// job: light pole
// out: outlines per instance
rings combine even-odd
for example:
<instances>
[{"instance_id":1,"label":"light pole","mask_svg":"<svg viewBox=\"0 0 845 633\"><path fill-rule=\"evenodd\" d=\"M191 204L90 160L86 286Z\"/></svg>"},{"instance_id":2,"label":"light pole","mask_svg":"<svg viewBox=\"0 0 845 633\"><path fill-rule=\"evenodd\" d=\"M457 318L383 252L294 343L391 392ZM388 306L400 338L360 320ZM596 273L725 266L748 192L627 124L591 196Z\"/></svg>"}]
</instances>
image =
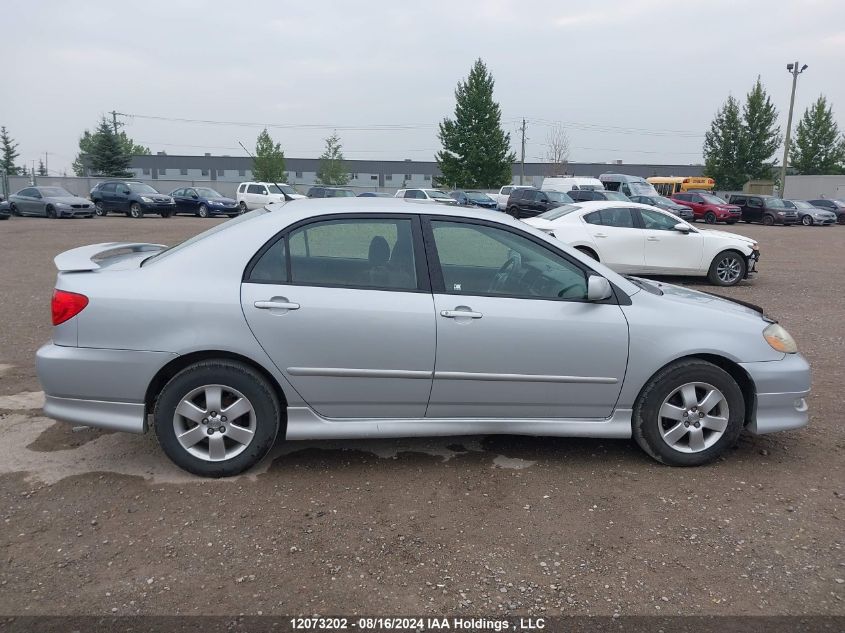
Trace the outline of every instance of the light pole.
<instances>
[{"instance_id":1,"label":"light pole","mask_svg":"<svg viewBox=\"0 0 845 633\"><path fill-rule=\"evenodd\" d=\"M785 137L783 162L782 163L780 179L781 183L780 192L782 199L785 194L785 184L786 172L791 134L791 127L793 115L794 101L798 75L802 73L809 67L805 63L799 70L799 62L788 63L786 67L793 77L787 128Z\"/></svg>"}]
</instances>

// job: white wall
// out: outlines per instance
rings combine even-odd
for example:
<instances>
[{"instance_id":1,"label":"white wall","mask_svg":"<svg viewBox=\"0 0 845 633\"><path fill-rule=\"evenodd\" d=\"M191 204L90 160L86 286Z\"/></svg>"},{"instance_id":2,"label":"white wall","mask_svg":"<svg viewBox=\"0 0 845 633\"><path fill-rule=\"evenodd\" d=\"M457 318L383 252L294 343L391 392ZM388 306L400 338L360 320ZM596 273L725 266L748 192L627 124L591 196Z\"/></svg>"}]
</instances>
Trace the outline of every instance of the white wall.
<instances>
[{"instance_id":1,"label":"white wall","mask_svg":"<svg viewBox=\"0 0 845 633\"><path fill-rule=\"evenodd\" d=\"M845 199L845 175L799 175L795 176L786 176L784 198L791 199L801 199L836 198Z\"/></svg>"}]
</instances>

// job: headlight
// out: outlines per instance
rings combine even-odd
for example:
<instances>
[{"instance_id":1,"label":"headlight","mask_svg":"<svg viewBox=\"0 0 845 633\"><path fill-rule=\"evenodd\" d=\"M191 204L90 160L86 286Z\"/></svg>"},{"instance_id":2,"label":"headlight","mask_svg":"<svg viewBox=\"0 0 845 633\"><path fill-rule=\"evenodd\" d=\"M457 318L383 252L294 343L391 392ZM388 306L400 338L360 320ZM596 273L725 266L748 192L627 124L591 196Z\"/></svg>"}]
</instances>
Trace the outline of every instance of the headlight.
<instances>
[{"instance_id":1,"label":"headlight","mask_svg":"<svg viewBox=\"0 0 845 633\"><path fill-rule=\"evenodd\" d=\"M781 211L777 212L777 215L781 215L779 216L785 215L785 212L784 211Z\"/></svg>"},{"instance_id":2,"label":"headlight","mask_svg":"<svg viewBox=\"0 0 845 633\"><path fill-rule=\"evenodd\" d=\"M143 202L147 203L151 203L154 201L150 198L145 196L141 196L140 199Z\"/></svg>"},{"instance_id":3,"label":"headlight","mask_svg":"<svg viewBox=\"0 0 845 633\"><path fill-rule=\"evenodd\" d=\"M784 353L797 353L797 345L795 341L785 329L777 323L773 323L766 327L763 332L763 336L770 346L777 351Z\"/></svg>"}]
</instances>

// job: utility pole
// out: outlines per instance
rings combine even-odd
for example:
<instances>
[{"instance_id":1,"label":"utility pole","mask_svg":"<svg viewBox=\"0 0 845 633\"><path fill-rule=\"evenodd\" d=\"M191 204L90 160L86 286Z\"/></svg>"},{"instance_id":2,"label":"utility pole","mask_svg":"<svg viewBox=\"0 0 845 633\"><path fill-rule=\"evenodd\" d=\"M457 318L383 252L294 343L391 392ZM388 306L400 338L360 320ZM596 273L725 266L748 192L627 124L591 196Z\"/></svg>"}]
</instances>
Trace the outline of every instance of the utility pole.
<instances>
[{"instance_id":1,"label":"utility pole","mask_svg":"<svg viewBox=\"0 0 845 633\"><path fill-rule=\"evenodd\" d=\"M114 134L117 135L118 131L117 113L113 110L111 113L113 122L113 126Z\"/></svg>"},{"instance_id":2,"label":"utility pole","mask_svg":"<svg viewBox=\"0 0 845 633\"><path fill-rule=\"evenodd\" d=\"M523 185L524 181L525 173L525 139L526 121L523 117L521 128L521 164L520 185Z\"/></svg>"},{"instance_id":3,"label":"utility pole","mask_svg":"<svg viewBox=\"0 0 845 633\"><path fill-rule=\"evenodd\" d=\"M787 127L784 144L784 153L780 177L780 196L783 198L785 194L785 186L786 170L789 153L789 149L791 136L791 128L798 75L804 72L808 67L806 64L799 69L799 62L795 60L794 64L787 64L787 69L792 76L792 85Z\"/></svg>"},{"instance_id":4,"label":"utility pole","mask_svg":"<svg viewBox=\"0 0 845 633\"><path fill-rule=\"evenodd\" d=\"M49 175L48 162L48 158L49 152L45 152L45 159L44 163L45 169L46 174Z\"/></svg>"}]
</instances>

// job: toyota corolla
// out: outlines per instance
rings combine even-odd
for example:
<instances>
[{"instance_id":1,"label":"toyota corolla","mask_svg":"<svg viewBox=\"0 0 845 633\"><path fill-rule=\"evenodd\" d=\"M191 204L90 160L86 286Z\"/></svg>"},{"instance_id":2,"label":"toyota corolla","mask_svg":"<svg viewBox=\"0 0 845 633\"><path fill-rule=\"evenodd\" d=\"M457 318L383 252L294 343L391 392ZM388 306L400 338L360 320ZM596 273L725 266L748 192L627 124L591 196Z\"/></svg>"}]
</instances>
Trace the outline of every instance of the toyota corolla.
<instances>
[{"instance_id":1,"label":"toyota corolla","mask_svg":"<svg viewBox=\"0 0 845 633\"><path fill-rule=\"evenodd\" d=\"M500 213L390 199L293 200L279 210L257 209L172 247L139 243L106 243L69 250L54 259L59 272L52 303L53 337L37 354L37 371L46 393L45 414L69 422L143 434L152 426L165 453L180 467L202 476L228 476L244 471L263 458L279 436L287 440L490 434L631 438L660 463L682 466L701 465L723 454L743 431L766 433L805 426L811 371L785 328L754 306L675 286L625 277L540 231Z\"/></svg>"}]
</instances>

